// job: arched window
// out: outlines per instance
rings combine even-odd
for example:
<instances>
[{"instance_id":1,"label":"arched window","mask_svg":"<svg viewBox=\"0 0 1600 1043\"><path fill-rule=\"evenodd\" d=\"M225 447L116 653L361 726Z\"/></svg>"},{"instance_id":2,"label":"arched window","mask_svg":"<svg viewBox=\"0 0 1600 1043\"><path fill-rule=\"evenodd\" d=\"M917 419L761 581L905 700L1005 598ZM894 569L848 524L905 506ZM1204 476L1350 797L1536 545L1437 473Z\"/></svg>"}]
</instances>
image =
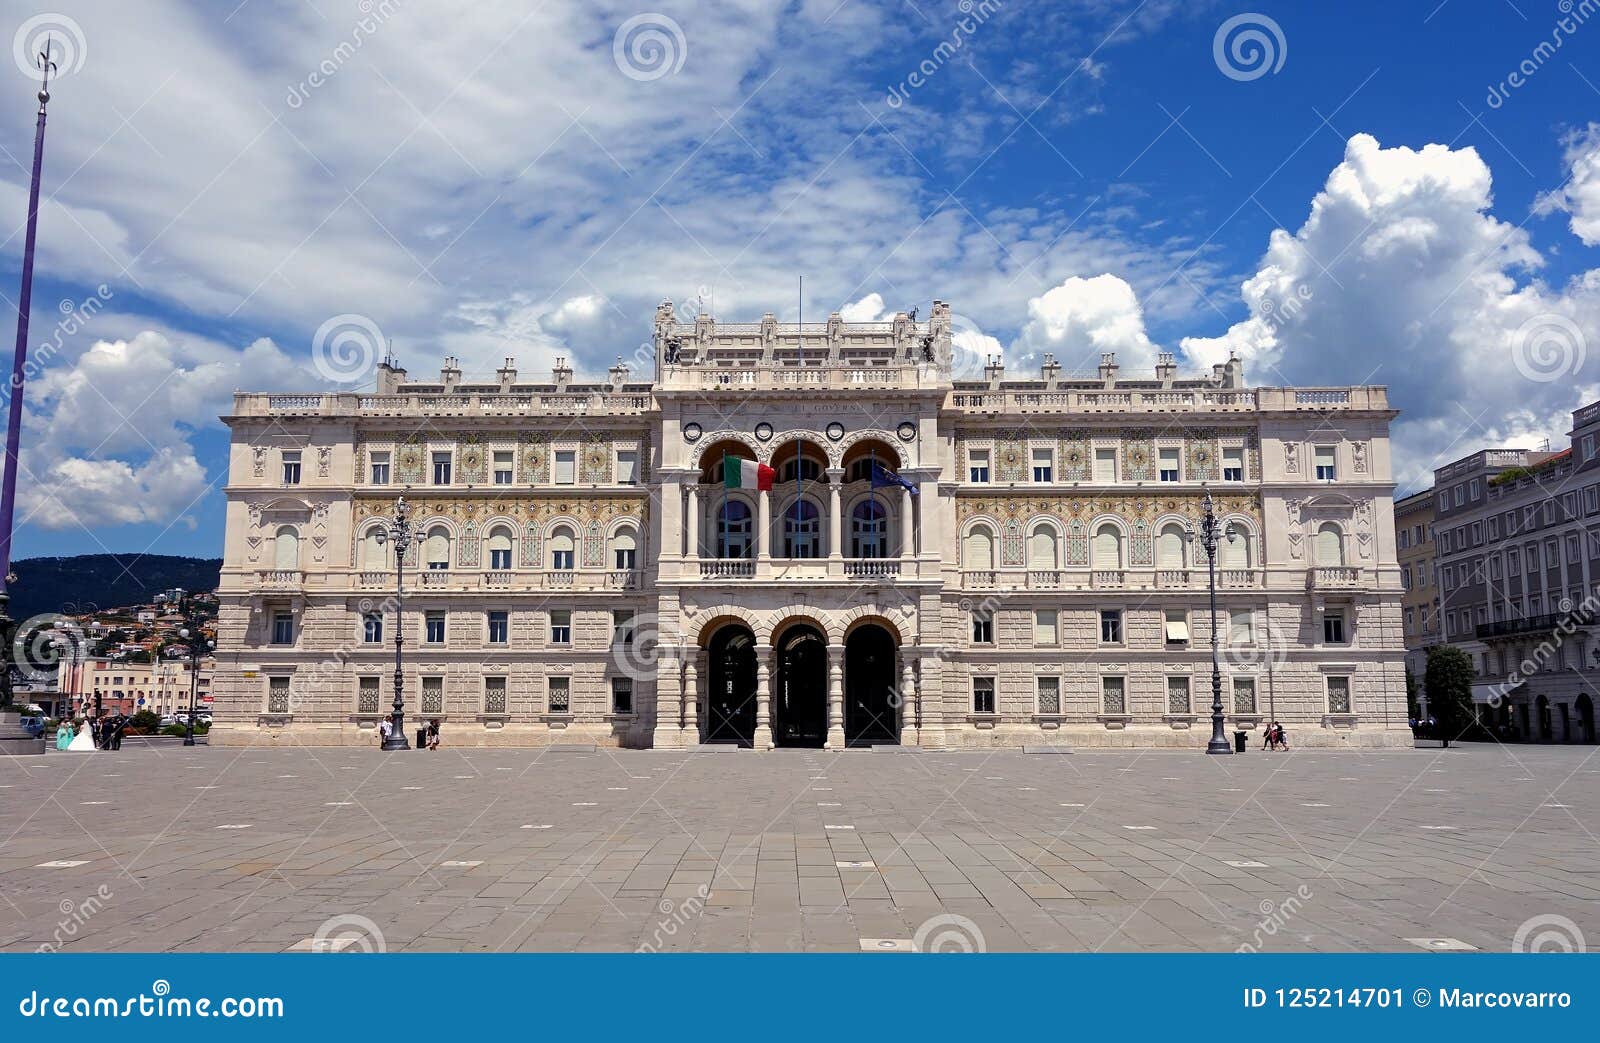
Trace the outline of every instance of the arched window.
<instances>
[{"instance_id":1,"label":"arched window","mask_svg":"<svg viewBox=\"0 0 1600 1043\"><path fill-rule=\"evenodd\" d=\"M551 569L557 571L572 571L575 567L576 539L573 530L565 525L553 530L550 538L551 558Z\"/></svg>"},{"instance_id":2,"label":"arched window","mask_svg":"<svg viewBox=\"0 0 1600 1043\"><path fill-rule=\"evenodd\" d=\"M869 457L863 457L852 462L847 472L845 480L848 484L860 481L870 481L873 458Z\"/></svg>"},{"instance_id":3,"label":"arched window","mask_svg":"<svg viewBox=\"0 0 1600 1043\"><path fill-rule=\"evenodd\" d=\"M851 515L851 556L855 558L884 558L888 556L888 512L884 505L876 499L868 499L856 505Z\"/></svg>"},{"instance_id":4,"label":"arched window","mask_svg":"<svg viewBox=\"0 0 1600 1043\"><path fill-rule=\"evenodd\" d=\"M1236 538L1232 541L1225 541L1220 551L1220 565L1226 569L1247 569L1252 567L1253 556L1252 533L1242 526L1235 526Z\"/></svg>"},{"instance_id":5,"label":"arched window","mask_svg":"<svg viewBox=\"0 0 1600 1043\"><path fill-rule=\"evenodd\" d=\"M361 542L361 569L368 571L381 571L387 568L386 546L378 540L379 528L373 528L366 533Z\"/></svg>"},{"instance_id":6,"label":"arched window","mask_svg":"<svg viewBox=\"0 0 1600 1043\"><path fill-rule=\"evenodd\" d=\"M1122 539L1120 531L1116 526L1108 522L1103 524L1096 530L1092 545L1092 567L1096 569L1119 569L1123 568Z\"/></svg>"},{"instance_id":7,"label":"arched window","mask_svg":"<svg viewBox=\"0 0 1600 1043\"><path fill-rule=\"evenodd\" d=\"M1033 569L1057 569L1059 564L1057 533L1052 526L1040 523L1034 527L1029 539L1029 567Z\"/></svg>"},{"instance_id":8,"label":"arched window","mask_svg":"<svg viewBox=\"0 0 1600 1043\"><path fill-rule=\"evenodd\" d=\"M716 557L726 559L747 559L752 557L753 546L752 535L752 517L750 508L744 501L736 499L726 499L718 510Z\"/></svg>"},{"instance_id":9,"label":"arched window","mask_svg":"<svg viewBox=\"0 0 1600 1043\"><path fill-rule=\"evenodd\" d=\"M620 571L631 571L637 568L637 540L635 531L631 528L622 528L612 538L613 567Z\"/></svg>"},{"instance_id":10,"label":"arched window","mask_svg":"<svg viewBox=\"0 0 1600 1043\"><path fill-rule=\"evenodd\" d=\"M963 560L964 567L971 570L992 570L994 566L994 538L992 530L987 525L978 525L969 530L965 542Z\"/></svg>"},{"instance_id":11,"label":"arched window","mask_svg":"<svg viewBox=\"0 0 1600 1043\"><path fill-rule=\"evenodd\" d=\"M450 564L450 542L448 530L442 526L436 526L429 530L424 542L424 557L426 568L430 570L447 570Z\"/></svg>"},{"instance_id":12,"label":"arched window","mask_svg":"<svg viewBox=\"0 0 1600 1043\"><path fill-rule=\"evenodd\" d=\"M512 569L512 534L510 529L504 526L497 526L490 531L487 542L488 546L488 568L497 571L504 571Z\"/></svg>"},{"instance_id":13,"label":"arched window","mask_svg":"<svg viewBox=\"0 0 1600 1043\"><path fill-rule=\"evenodd\" d=\"M1164 525L1158 534L1156 542L1156 568L1161 569L1182 569L1185 565L1185 544L1183 527L1174 522Z\"/></svg>"},{"instance_id":14,"label":"arched window","mask_svg":"<svg viewBox=\"0 0 1600 1043\"><path fill-rule=\"evenodd\" d=\"M816 460L803 456L798 462L799 470L799 481L816 481L821 479L821 466ZM779 481L783 483L793 483L797 481L796 472L797 461L790 455L782 464L779 470Z\"/></svg>"},{"instance_id":15,"label":"arched window","mask_svg":"<svg viewBox=\"0 0 1600 1043\"><path fill-rule=\"evenodd\" d=\"M1344 564L1342 536L1338 527L1332 523L1323 523L1317 531L1315 543L1315 563L1320 566L1340 566Z\"/></svg>"},{"instance_id":16,"label":"arched window","mask_svg":"<svg viewBox=\"0 0 1600 1043\"><path fill-rule=\"evenodd\" d=\"M274 568L280 570L299 570L300 564L299 543L297 530L291 526L282 526L276 531L274 545Z\"/></svg>"},{"instance_id":17,"label":"arched window","mask_svg":"<svg viewBox=\"0 0 1600 1043\"><path fill-rule=\"evenodd\" d=\"M820 557L820 513L816 505L808 500L800 499L784 509L783 516L784 546L784 557L797 559L814 559Z\"/></svg>"}]
</instances>

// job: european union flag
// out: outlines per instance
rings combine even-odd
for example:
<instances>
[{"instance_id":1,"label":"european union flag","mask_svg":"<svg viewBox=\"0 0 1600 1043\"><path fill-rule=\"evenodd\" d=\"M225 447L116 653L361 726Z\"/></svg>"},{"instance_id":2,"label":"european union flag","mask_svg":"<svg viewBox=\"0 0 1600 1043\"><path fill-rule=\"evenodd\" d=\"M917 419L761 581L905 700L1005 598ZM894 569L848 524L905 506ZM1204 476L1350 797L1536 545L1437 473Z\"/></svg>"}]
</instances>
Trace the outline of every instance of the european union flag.
<instances>
[{"instance_id":1,"label":"european union flag","mask_svg":"<svg viewBox=\"0 0 1600 1043\"><path fill-rule=\"evenodd\" d=\"M905 479L896 473L888 469L878 462L874 461L872 465L871 476L871 488L877 488L894 485L904 488L914 495L918 495L918 490L913 483Z\"/></svg>"}]
</instances>

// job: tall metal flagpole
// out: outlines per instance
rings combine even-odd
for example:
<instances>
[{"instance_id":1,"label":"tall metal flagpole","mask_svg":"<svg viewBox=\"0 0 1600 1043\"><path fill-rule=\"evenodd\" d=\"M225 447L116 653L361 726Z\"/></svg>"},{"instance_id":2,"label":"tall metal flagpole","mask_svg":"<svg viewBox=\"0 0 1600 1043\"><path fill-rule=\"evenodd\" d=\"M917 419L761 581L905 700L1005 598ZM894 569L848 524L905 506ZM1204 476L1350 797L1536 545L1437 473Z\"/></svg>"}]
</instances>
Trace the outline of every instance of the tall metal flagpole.
<instances>
[{"instance_id":1,"label":"tall metal flagpole","mask_svg":"<svg viewBox=\"0 0 1600 1043\"><path fill-rule=\"evenodd\" d=\"M796 498L794 506L794 530L797 536L800 530L801 512L801 502L803 494L802 473L802 442L796 439ZM799 277L797 321L797 364L800 371L800 379L804 381L803 298L803 274Z\"/></svg>"},{"instance_id":2,"label":"tall metal flagpole","mask_svg":"<svg viewBox=\"0 0 1600 1043\"><path fill-rule=\"evenodd\" d=\"M0 707L10 707L13 695L11 675L12 623L8 613L13 526L25 373L43 149L45 136L49 75L56 67L51 58L51 41L47 39L45 49L37 56L42 76L37 117L28 211L18 305L17 333L14 352L7 428L3 485L0 489Z\"/></svg>"}]
</instances>

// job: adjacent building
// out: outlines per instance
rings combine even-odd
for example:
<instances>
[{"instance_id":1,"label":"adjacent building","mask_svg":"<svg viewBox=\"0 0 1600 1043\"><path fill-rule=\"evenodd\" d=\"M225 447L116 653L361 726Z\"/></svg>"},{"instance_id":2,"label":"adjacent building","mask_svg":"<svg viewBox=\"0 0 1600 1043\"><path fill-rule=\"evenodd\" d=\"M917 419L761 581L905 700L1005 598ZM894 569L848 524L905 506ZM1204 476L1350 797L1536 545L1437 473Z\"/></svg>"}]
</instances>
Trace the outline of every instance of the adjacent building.
<instances>
[{"instance_id":1,"label":"adjacent building","mask_svg":"<svg viewBox=\"0 0 1600 1043\"><path fill-rule=\"evenodd\" d=\"M1554 742L1595 742L1594 694L1600 677L1600 641L1593 635L1600 588L1600 463L1595 454L1600 433L1600 402L1574 412L1570 449L1554 452L1487 448L1435 471L1435 524L1444 639L1471 654L1479 680L1473 690L1480 720L1509 739Z\"/></svg>"},{"instance_id":2,"label":"adjacent building","mask_svg":"<svg viewBox=\"0 0 1600 1043\"><path fill-rule=\"evenodd\" d=\"M1436 574L1434 524L1434 494L1431 488L1395 501L1396 547L1402 587L1402 617L1407 669L1416 684L1420 685L1425 673L1427 650L1440 642L1440 593Z\"/></svg>"},{"instance_id":3,"label":"adjacent building","mask_svg":"<svg viewBox=\"0 0 1600 1043\"><path fill-rule=\"evenodd\" d=\"M80 714L101 710L132 714L140 710L149 710L165 716L188 711L192 695L199 710L211 712L213 661L203 659L195 684L191 686L191 667L188 660L160 659L145 664L107 658L91 657L80 661L63 660L58 667L59 692L65 706Z\"/></svg>"},{"instance_id":4,"label":"adjacent building","mask_svg":"<svg viewBox=\"0 0 1600 1043\"><path fill-rule=\"evenodd\" d=\"M1210 736L1211 648L1207 561L1192 538L1208 492L1228 532L1215 561L1223 699L1230 729L1283 720L1299 747L1407 745L1401 576L1394 540L1388 401L1383 387L1250 388L1236 359L1201 377L1181 377L1171 355L1146 374L1125 374L1110 354L1093 374L1069 376L1053 361L1014 377L993 359L978 379L953 379L950 307L876 323L719 323L707 314L681 319L669 301L658 308L646 379L619 363L602 382L582 382L561 362L548 379L529 379L510 358L492 379L468 379L453 360L422 380L386 360L375 393L238 393L226 421L232 438L212 742L367 743L392 702L395 628L403 628L407 720L439 718L448 744L773 747L1097 745L1201 747ZM390 525L403 499L415 540L406 547L402 612Z\"/></svg>"}]
</instances>

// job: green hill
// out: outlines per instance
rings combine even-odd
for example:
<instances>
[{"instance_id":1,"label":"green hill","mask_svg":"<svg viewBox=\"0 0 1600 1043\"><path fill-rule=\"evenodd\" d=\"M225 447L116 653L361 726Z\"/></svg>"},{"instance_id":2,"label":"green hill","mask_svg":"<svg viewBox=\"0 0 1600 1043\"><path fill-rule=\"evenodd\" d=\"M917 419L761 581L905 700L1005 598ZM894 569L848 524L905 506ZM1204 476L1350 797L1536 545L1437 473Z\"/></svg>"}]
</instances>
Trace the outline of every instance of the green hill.
<instances>
[{"instance_id":1,"label":"green hill","mask_svg":"<svg viewBox=\"0 0 1600 1043\"><path fill-rule=\"evenodd\" d=\"M10 586L12 619L21 621L43 613L77 614L149 602L157 592L176 587L198 592L212 592L218 584L221 560L164 555L119 554L93 554L67 557L41 557L14 561L11 569L17 578Z\"/></svg>"}]
</instances>

